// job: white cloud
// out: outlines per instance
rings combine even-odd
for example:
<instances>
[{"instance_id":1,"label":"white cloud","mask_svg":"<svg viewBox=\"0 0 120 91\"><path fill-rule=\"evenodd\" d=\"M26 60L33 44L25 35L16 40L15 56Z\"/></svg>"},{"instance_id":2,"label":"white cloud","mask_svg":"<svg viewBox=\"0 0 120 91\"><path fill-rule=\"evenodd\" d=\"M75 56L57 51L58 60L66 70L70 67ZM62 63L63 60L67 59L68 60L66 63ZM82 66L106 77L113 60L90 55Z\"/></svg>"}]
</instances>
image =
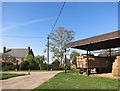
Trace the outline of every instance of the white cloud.
<instances>
[{"instance_id":1,"label":"white cloud","mask_svg":"<svg viewBox=\"0 0 120 91\"><path fill-rule=\"evenodd\" d=\"M34 20L29 21L22 23L16 24L12 24L8 26L3 28L3 31L9 30L16 27L24 26L36 23L41 22L52 20L55 18L53 17L49 18L45 18Z\"/></svg>"}]
</instances>

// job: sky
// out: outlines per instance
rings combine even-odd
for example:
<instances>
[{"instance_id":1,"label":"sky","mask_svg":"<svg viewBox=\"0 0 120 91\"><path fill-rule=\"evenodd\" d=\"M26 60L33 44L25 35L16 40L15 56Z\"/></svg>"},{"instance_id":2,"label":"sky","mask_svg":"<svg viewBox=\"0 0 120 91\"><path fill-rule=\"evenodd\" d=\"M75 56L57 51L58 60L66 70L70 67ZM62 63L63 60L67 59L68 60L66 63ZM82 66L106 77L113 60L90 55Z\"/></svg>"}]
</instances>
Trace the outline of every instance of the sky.
<instances>
[{"instance_id":1,"label":"sky","mask_svg":"<svg viewBox=\"0 0 120 91\"><path fill-rule=\"evenodd\" d=\"M2 47L5 46L8 48L26 48L29 46L28 45L32 48L35 55L47 55L44 53L45 45L47 42L47 35L49 35L57 17L63 4L63 2L3 2L2 5L2 45L0 49L0 52L2 52ZM73 30L75 33L75 38L73 41L79 40L102 34L111 32L119 30L118 29L118 3L116 2L67 2L66 4L55 27L55 29L60 26L63 27L68 30ZM41 37L39 38L24 38L8 37L11 36L15 36L34 37ZM83 51L79 51L83 53L85 52Z\"/></svg>"}]
</instances>

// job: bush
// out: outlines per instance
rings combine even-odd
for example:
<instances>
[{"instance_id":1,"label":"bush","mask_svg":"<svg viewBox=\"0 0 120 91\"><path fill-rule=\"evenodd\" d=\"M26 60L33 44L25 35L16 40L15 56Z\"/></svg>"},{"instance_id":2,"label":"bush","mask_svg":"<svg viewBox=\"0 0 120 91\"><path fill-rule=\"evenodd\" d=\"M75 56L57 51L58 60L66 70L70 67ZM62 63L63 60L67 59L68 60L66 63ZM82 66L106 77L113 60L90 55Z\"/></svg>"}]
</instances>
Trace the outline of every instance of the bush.
<instances>
[{"instance_id":1,"label":"bush","mask_svg":"<svg viewBox=\"0 0 120 91\"><path fill-rule=\"evenodd\" d=\"M59 67L60 63L56 58L51 65L51 69L54 70L59 70Z\"/></svg>"},{"instance_id":2,"label":"bush","mask_svg":"<svg viewBox=\"0 0 120 91\"><path fill-rule=\"evenodd\" d=\"M47 64L46 63L43 63L39 64L40 71L41 70L47 70ZM50 66L49 67L50 69Z\"/></svg>"},{"instance_id":3,"label":"bush","mask_svg":"<svg viewBox=\"0 0 120 91\"><path fill-rule=\"evenodd\" d=\"M29 64L30 70L38 70L39 68L39 66L37 62L35 61L33 61L33 62Z\"/></svg>"},{"instance_id":4,"label":"bush","mask_svg":"<svg viewBox=\"0 0 120 91\"><path fill-rule=\"evenodd\" d=\"M9 62L8 61L7 65L13 65L13 63Z\"/></svg>"},{"instance_id":5,"label":"bush","mask_svg":"<svg viewBox=\"0 0 120 91\"><path fill-rule=\"evenodd\" d=\"M66 61L66 69L69 70L70 70L70 59L67 58ZM65 60L63 62L65 65Z\"/></svg>"},{"instance_id":6,"label":"bush","mask_svg":"<svg viewBox=\"0 0 120 91\"><path fill-rule=\"evenodd\" d=\"M63 64L59 66L60 71L61 70L64 70L64 64Z\"/></svg>"},{"instance_id":7,"label":"bush","mask_svg":"<svg viewBox=\"0 0 120 91\"><path fill-rule=\"evenodd\" d=\"M19 66L17 63L16 68L18 72L20 65Z\"/></svg>"},{"instance_id":8,"label":"bush","mask_svg":"<svg viewBox=\"0 0 120 91\"><path fill-rule=\"evenodd\" d=\"M25 59L29 64L30 71L31 70L38 70L39 69L39 65L38 64L34 59L32 55L28 55Z\"/></svg>"},{"instance_id":9,"label":"bush","mask_svg":"<svg viewBox=\"0 0 120 91\"><path fill-rule=\"evenodd\" d=\"M9 62L2 62L2 67L7 66L5 65L9 66L7 65L13 65L13 63Z\"/></svg>"},{"instance_id":10,"label":"bush","mask_svg":"<svg viewBox=\"0 0 120 91\"><path fill-rule=\"evenodd\" d=\"M35 60L34 59L32 55L27 55L27 58L26 56L25 61L29 61L27 62L31 63Z\"/></svg>"},{"instance_id":11,"label":"bush","mask_svg":"<svg viewBox=\"0 0 120 91\"><path fill-rule=\"evenodd\" d=\"M12 65L14 64L10 62L2 62L2 69L3 71L14 70L16 69L16 65ZM5 64L6 64L6 65L5 66Z\"/></svg>"},{"instance_id":12,"label":"bush","mask_svg":"<svg viewBox=\"0 0 120 91\"><path fill-rule=\"evenodd\" d=\"M16 65L9 65L6 67L5 65L2 69L3 71L14 70L16 69Z\"/></svg>"},{"instance_id":13,"label":"bush","mask_svg":"<svg viewBox=\"0 0 120 91\"><path fill-rule=\"evenodd\" d=\"M69 70L70 70L70 63L66 63L66 69Z\"/></svg>"},{"instance_id":14,"label":"bush","mask_svg":"<svg viewBox=\"0 0 120 91\"><path fill-rule=\"evenodd\" d=\"M29 70L29 62L27 61L23 61L20 66L20 70Z\"/></svg>"}]
</instances>

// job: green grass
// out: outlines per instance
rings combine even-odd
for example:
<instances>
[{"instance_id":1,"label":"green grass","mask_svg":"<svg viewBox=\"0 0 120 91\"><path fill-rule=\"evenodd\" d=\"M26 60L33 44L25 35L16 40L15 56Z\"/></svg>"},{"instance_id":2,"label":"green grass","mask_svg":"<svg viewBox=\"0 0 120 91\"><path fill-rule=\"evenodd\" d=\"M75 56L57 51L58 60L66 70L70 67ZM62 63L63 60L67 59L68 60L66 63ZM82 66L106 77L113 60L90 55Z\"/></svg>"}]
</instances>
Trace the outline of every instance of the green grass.
<instances>
[{"instance_id":1,"label":"green grass","mask_svg":"<svg viewBox=\"0 0 120 91\"><path fill-rule=\"evenodd\" d=\"M2 80L10 78L19 76L23 76L27 74L20 74L8 73L3 73L1 74L0 75L0 80Z\"/></svg>"},{"instance_id":2,"label":"green grass","mask_svg":"<svg viewBox=\"0 0 120 91\"><path fill-rule=\"evenodd\" d=\"M112 79L97 77L90 77L82 75L77 75L77 72L79 71L69 71L65 74L64 72L59 73L52 78L48 81L39 86L40 87L35 88L35 90L38 89L118 89L118 80L116 79Z\"/></svg>"},{"instance_id":3,"label":"green grass","mask_svg":"<svg viewBox=\"0 0 120 91\"><path fill-rule=\"evenodd\" d=\"M13 70L8 70L10 71L1 71L4 72L29 72L29 70L21 70L17 71ZM30 70L30 72L38 72L45 71L49 71L47 70ZM58 70L48 70L51 71L58 71ZM60 70L59 71L63 71L64 70Z\"/></svg>"}]
</instances>

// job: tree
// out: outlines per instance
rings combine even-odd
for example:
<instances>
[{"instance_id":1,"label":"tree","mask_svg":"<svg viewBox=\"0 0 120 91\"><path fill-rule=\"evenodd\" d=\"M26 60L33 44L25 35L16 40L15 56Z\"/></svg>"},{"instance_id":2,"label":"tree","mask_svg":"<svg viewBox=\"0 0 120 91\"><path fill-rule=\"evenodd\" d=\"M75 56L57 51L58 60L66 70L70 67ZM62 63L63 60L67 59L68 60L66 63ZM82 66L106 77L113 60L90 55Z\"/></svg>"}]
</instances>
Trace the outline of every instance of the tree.
<instances>
[{"instance_id":1,"label":"tree","mask_svg":"<svg viewBox=\"0 0 120 91\"><path fill-rule=\"evenodd\" d=\"M70 59L66 58L66 69L69 70L70 70ZM62 62L65 63L65 60Z\"/></svg>"},{"instance_id":2,"label":"tree","mask_svg":"<svg viewBox=\"0 0 120 91\"><path fill-rule=\"evenodd\" d=\"M2 56L2 60L4 61L6 68L7 66L7 62L12 60L13 58L10 54L6 53L3 53Z\"/></svg>"},{"instance_id":3,"label":"tree","mask_svg":"<svg viewBox=\"0 0 120 91\"><path fill-rule=\"evenodd\" d=\"M34 59L32 55L27 55L27 58L26 56L25 61L29 61L27 62L31 63L35 60Z\"/></svg>"},{"instance_id":4,"label":"tree","mask_svg":"<svg viewBox=\"0 0 120 91\"><path fill-rule=\"evenodd\" d=\"M105 53L110 52L108 51L112 51L116 48L112 48L108 49L103 49L102 52Z\"/></svg>"},{"instance_id":5,"label":"tree","mask_svg":"<svg viewBox=\"0 0 120 91\"><path fill-rule=\"evenodd\" d=\"M17 61L15 57L12 57L14 58L10 61L16 64L17 66L18 64L18 59Z\"/></svg>"},{"instance_id":6,"label":"tree","mask_svg":"<svg viewBox=\"0 0 120 91\"><path fill-rule=\"evenodd\" d=\"M80 56L80 53L76 52L77 51L72 51L70 55L70 60L72 60L72 63L76 65L77 65L76 62L76 56Z\"/></svg>"},{"instance_id":7,"label":"tree","mask_svg":"<svg viewBox=\"0 0 120 91\"><path fill-rule=\"evenodd\" d=\"M16 69L19 70L18 59L17 61L15 57L12 57L14 58L10 61L13 62L15 65L16 63Z\"/></svg>"},{"instance_id":8,"label":"tree","mask_svg":"<svg viewBox=\"0 0 120 91\"><path fill-rule=\"evenodd\" d=\"M28 61L29 65L29 69L33 70L38 69L38 65L36 61L34 59L32 55L28 55L25 59L25 61Z\"/></svg>"},{"instance_id":9,"label":"tree","mask_svg":"<svg viewBox=\"0 0 120 91\"><path fill-rule=\"evenodd\" d=\"M21 61L20 70L28 70L29 68L29 62L27 61L23 61L22 63Z\"/></svg>"},{"instance_id":10,"label":"tree","mask_svg":"<svg viewBox=\"0 0 120 91\"><path fill-rule=\"evenodd\" d=\"M51 64L52 71L53 70L59 70L60 61L59 63L58 59L55 59Z\"/></svg>"},{"instance_id":11,"label":"tree","mask_svg":"<svg viewBox=\"0 0 120 91\"><path fill-rule=\"evenodd\" d=\"M50 50L53 54L53 58L56 59L58 59L60 62L60 66L62 64L63 58L64 49L63 48L66 44L70 43L74 38L74 31L70 30L69 31L64 29L64 27L59 27L53 32L55 33L51 33L49 37L50 37L50 40L51 38L49 45L50 43ZM69 51L68 49L67 52ZM47 44L46 46L48 46ZM46 53L46 50L45 51Z\"/></svg>"},{"instance_id":12,"label":"tree","mask_svg":"<svg viewBox=\"0 0 120 91\"><path fill-rule=\"evenodd\" d=\"M36 56L35 56L34 60L38 63L39 67L41 70L45 69L46 64L44 63L46 59L44 55L38 56L40 55Z\"/></svg>"}]
</instances>

